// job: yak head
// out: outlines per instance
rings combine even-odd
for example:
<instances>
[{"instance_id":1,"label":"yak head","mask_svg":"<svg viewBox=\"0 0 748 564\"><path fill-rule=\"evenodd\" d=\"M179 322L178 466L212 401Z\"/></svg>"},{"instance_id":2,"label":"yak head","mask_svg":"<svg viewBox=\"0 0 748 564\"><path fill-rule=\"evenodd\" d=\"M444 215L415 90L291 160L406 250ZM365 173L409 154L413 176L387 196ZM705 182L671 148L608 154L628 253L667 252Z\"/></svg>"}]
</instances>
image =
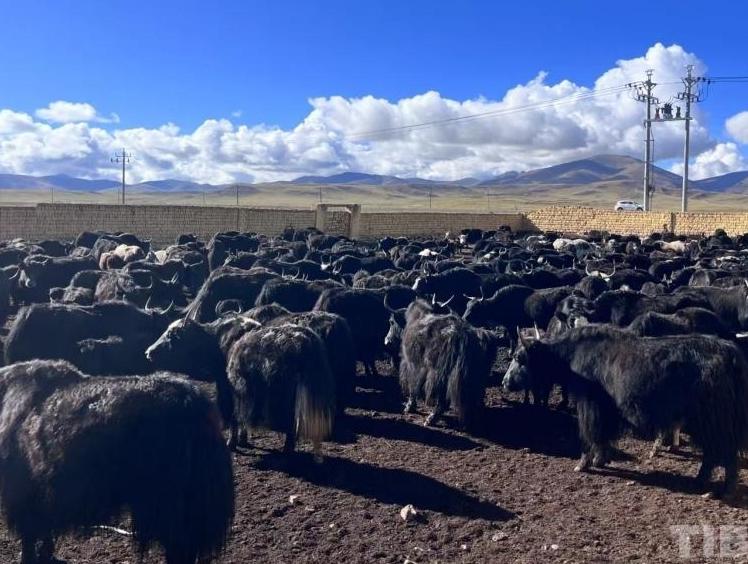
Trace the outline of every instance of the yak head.
<instances>
[{"instance_id":1,"label":"yak head","mask_svg":"<svg viewBox=\"0 0 748 564\"><path fill-rule=\"evenodd\" d=\"M533 376L543 369L541 360L544 347L539 330L536 325L531 336L527 335L518 328L518 344L512 356L512 361L505 374L502 381L503 388L507 391L517 391L528 389L532 386ZM546 370L553 368L549 365Z\"/></svg>"},{"instance_id":2,"label":"yak head","mask_svg":"<svg viewBox=\"0 0 748 564\"><path fill-rule=\"evenodd\" d=\"M25 287L30 289L36 287L39 279L43 277L43 273L48 265L53 262L52 258L44 255L31 255L24 260L19 266L20 274L18 280L19 286Z\"/></svg>"},{"instance_id":3,"label":"yak head","mask_svg":"<svg viewBox=\"0 0 748 564\"><path fill-rule=\"evenodd\" d=\"M215 357L214 353L217 346L215 337L209 334L203 325L188 318L183 318L172 322L161 336L145 352L146 357L156 369L180 372L199 379L209 379L210 374L205 374L204 365L207 360Z\"/></svg>"},{"instance_id":4,"label":"yak head","mask_svg":"<svg viewBox=\"0 0 748 564\"><path fill-rule=\"evenodd\" d=\"M385 347L394 351L399 352L400 345L402 338L402 333L406 324L405 309L392 311L389 321L389 329L384 341Z\"/></svg>"}]
</instances>

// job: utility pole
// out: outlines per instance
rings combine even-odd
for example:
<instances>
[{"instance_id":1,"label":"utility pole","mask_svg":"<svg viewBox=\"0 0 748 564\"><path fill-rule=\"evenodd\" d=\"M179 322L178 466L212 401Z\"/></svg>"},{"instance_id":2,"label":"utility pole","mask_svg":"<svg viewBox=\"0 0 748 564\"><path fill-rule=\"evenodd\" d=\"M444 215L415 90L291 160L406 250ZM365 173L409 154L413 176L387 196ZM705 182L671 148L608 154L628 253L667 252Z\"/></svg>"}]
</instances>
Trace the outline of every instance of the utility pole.
<instances>
[{"instance_id":1,"label":"utility pole","mask_svg":"<svg viewBox=\"0 0 748 564\"><path fill-rule=\"evenodd\" d=\"M115 153L114 157L109 160L114 163L122 163L122 173L121 196L121 204L124 205L125 203L125 185L126 163L130 162L132 155L126 152L124 147L121 154Z\"/></svg>"},{"instance_id":2,"label":"utility pole","mask_svg":"<svg viewBox=\"0 0 748 564\"><path fill-rule=\"evenodd\" d=\"M650 195L652 186L651 182L652 160L652 143L651 126L652 120L651 111L652 105L660 102L651 94L656 84L652 81L653 69L646 70L647 80L642 83L631 83L627 86L636 88L636 100L642 102L646 103L647 107L644 124L646 132L645 147L644 179L643 192L643 203L644 211L651 211Z\"/></svg>"},{"instance_id":3,"label":"utility pole","mask_svg":"<svg viewBox=\"0 0 748 564\"><path fill-rule=\"evenodd\" d=\"M691 111L691 104L702 100L701 93L692 94L693 85L703 80L703 77L693 77L693 65L687 65L687 76L682 79L686 90L677 94L677 99L685 101L685 118L684 164L682 182L682 190L681 211L686 213L688 202L689 159L690 145L690 131Z\"/></svg>"}]
</instances>

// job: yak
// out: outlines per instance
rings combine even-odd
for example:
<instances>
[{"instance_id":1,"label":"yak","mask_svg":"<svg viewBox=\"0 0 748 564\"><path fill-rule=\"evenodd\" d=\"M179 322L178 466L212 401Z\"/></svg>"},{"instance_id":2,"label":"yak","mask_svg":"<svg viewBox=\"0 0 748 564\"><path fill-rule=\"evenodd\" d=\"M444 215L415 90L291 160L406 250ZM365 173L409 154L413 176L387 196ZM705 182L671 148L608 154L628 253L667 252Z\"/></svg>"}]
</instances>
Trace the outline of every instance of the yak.
<instances>
[{"instance_id":1,"label":"yak","mask_svg":"<svg viewBox=\"0 0 748 564\"><path fill-rule=\"evenodd\" d=\"M316 461L320 460L320 443L331 435L336 407L334 378L328 362L324 344L318 335L310 329L292 324L284 324L277 326L268 326L246 333L234 344L229 353L227 369L229 381L233 389L235 421L231 424L229 446L247 446L247 430L260 427L285 434L284 453L294 452L297 437L312 441Z\"/></svg>"},{"instance_id":2,"label":"yak","mask_svg":"<svg viewBox=\"0 0 748 564\"><path fill-rule=\"evenodd\" d=\"M579 430L583 445L583 452L575 471L585 470L591 466L604 466L608 460L610 443L620 435L624 421L649 439L682 426L694 443L702 449L703 457L697 480L702 487L708 486L715 465L725 467L724 493L734 493L738 476L738 454L744 448L748 434L748 364L737 346L731 342L699 334L658 337L639 337L626 330L604 325L588 325L574 328L555 338L527 340L523 337L503 380L504 388L511 391L528 387L534 377L552 371L567 386L577 405Z\"/></svg>"},{"instance_id":3,"label":"yak","mask_svg":"<svg viewBox=\"0 0 748 564\"><path fill-rule=\"evenodd\" d=\"M13 323L6 341L5 354L5 364L34 359L66 359L86 372L99 375L147 373L152 370L144 354L145 349L162 334L170 322L170 312L147 312L124 302L103 302L89 306L81 306L69 304L35 304L22 308Z\"/></svg>"},{"instance_id":4,"label":"yak","mask_svg":"<svg viewBox=\"0 0 748 564\"><path fill-rule=\"evenodd\" d=\"M384 351L384 340L389 330L389 311L378 294L373 291L343 288L333 288L323 291L314 307L314 311L324 311L336 314L344 318L348 323L352 331L355 344L356 358L361 361L368 375L373 376L378 375L375 361Z\"/></svg>"},{"instance_id":5,"label":"yak","mask_svg":"<svg viewBox=\"0 0 748 564\"><path fill-rule=\"evenodd\" d=\"M134 544L142 555L150 546L161 545L167 564L193 564L217 557L225 544L233 520L234 498L232 462L221 433L219 416L210 400L193 386L172 376L100 378L85 376L66 361L33 361L16 364L0 369L0 507L9 529L21 539L23 564L60 562L54 558L55 537L105 523L127 512L131 517Z\"/></svg>"},{"instance_id":6,"label":"yak","mask_svg":"<svg viewBox=\"0 0 748 564\"><path fill-rule=\"evenodd\" d=\"M490 331L474 328L455 314L441 315L430 314L417 301L406 310L406 325L402 335L401 356L399 376L402 389L407 398L405 412L410 414L415 408L417 400L421 399L432 409L423 424L431 425L450 407L454 408L461 426L469 430L477 429L483 409L486 383L497 352L499 340L497 334Z\"/></svg>"}]
</instances>

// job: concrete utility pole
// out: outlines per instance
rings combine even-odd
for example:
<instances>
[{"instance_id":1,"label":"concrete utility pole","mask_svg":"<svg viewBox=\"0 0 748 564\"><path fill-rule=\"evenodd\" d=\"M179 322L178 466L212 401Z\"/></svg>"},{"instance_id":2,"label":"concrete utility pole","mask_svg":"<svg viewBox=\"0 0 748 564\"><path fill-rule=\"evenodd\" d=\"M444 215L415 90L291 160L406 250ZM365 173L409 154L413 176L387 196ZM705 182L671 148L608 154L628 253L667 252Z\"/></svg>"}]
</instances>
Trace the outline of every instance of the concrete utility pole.
<instances>
[{"instance_id":1,"label":"concrete utility pole","mask_svg":"<svg viewBox=\"0 0 748 564\"><path fill-rule=\"evenodd\" d=\"M647 77L646 81L637 83L630 83L628 86L636 89L636 100L647 104L646 117L644 124L646 132L645 146L644 165L643 206L645 211L651 211L651 201L650 203L652 184L651 180L652 164L652 143L651 126L652 120L651 111L652 105L660 102L651 94L656 84L652 80L653 70L651 69L646 71Z\"/></svg>"},{"instance_id":2,"label":"concrete utility pole","mask_svg":"<svg viewBox=\"0 0 748 564\"><path fill-rule=\"evenodd\" d=\"M682 192L681 211L686 213L688 202L689 157L690 147L690 131L691 111L691 104L702 100L700 93L692 94L694 84L704 80L702 77L693 77L693 65L687 65L687 76L682 79L685 87L685 91L678 94L677 99L685 101L685 118L684 165L682 181Z\"/></svg>"},{"instance_id":3,"label":"concrete utility pole","mask_svg":"<svg viewBox=\"0 0 748 564\"><path fill-rule=\"evenodd\" d=\"M123 148L121 154L115 153L114 157L109 160L114 163L122 163L122 173L121 196L121 204L125 205L125 194L126 176L126 163L129 163L132 155L126 152L125 148Z\"/></svg>"}]
</instances>

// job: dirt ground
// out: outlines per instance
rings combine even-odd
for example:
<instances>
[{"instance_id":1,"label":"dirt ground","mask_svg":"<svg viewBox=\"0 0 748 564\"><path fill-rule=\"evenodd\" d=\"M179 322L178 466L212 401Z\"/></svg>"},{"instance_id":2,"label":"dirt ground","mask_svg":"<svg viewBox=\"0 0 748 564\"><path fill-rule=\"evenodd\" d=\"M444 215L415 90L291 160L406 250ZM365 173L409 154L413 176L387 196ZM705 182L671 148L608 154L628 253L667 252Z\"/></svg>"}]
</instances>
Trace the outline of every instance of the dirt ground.
<instances>
[{"instance_id":1,"label":"dirt ground","mask_svg":"<svg viewBox=\"0 0 748 564\"><path fill-rule=\"evenodd\" d=\"M504 396L494 381L488 391L485 431L478 437L456 431L450 417L433 428L423 427L424 412L402 416L396 378L388 376L359 388L355 406L348 410L335 440L324 445L325 463L314 464L306 444L290 459L281 455L282 437L267 432L253 437L253 447L235 455L237 514L222 563L269 562L378 562L396 563L475 562L681 562L678 538L671 530L671 525L748 526L746 486L740 485L740 501L736 506L703 497L693 487L699 459L686 443L678 454L664 453L652 460L647 457L652 444L631 437L620 441L617 459L605 470L588 473L572 472L579 450L574 414L522 405L518 396ZM102 528L59 540L57 556L71 563L134 563L140 561L125 536ZM18 562L19 546L0 521L0 562ZM701 533L691 540L692 561L705 560ZM399 515L406 504L413 504L417 516L406 522ZM716 541L713 554L736 547ZM157 551L142 557L142 562L160 562ZM127 520L116 524L127 529ZM741 482L748 484L745 471Z\"/></svg>"}]
</instances>

